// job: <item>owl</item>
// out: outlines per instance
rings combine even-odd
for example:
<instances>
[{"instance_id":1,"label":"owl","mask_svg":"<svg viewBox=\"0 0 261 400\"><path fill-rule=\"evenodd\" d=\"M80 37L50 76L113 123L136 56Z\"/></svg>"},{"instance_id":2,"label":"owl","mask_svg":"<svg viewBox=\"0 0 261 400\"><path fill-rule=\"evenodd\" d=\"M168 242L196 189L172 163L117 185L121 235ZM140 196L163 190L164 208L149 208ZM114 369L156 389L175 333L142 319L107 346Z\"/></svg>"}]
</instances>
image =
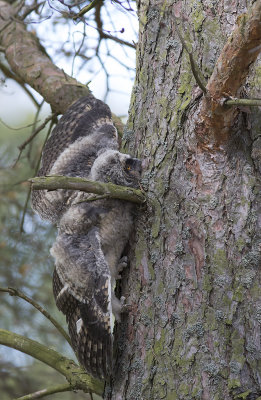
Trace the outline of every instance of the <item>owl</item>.
<instances>
[{"instance_id":1,"label":"owl","mask_svg":"<svg viewBox=\"0 0 261 400\"><path fill-rule=\"evenodd\" d=\"M113 366L112 352L113 348L113 328L115 319L119 321L123 306L122 302L114 295L115 282L126 263L126 257L121 256L128 241L133 225L135 207L132 203L116 199L93 199L94 195L84 192L60 189L55 191L32 190L32 207L41 217L54 223L58 229L57 237L50 251L55 261L55 269L53 275L53 291L57 307L65 314L73 348L79 361L92 376L102 379L109 379ZM61 175L87 178L92 180L138 188L141 174L141 161L118 151L117 131L113 124L110 109L102 102L89 95L73 104L58 122L44 148L39 176L52 175Z\"/></svg>"}]
</instances>

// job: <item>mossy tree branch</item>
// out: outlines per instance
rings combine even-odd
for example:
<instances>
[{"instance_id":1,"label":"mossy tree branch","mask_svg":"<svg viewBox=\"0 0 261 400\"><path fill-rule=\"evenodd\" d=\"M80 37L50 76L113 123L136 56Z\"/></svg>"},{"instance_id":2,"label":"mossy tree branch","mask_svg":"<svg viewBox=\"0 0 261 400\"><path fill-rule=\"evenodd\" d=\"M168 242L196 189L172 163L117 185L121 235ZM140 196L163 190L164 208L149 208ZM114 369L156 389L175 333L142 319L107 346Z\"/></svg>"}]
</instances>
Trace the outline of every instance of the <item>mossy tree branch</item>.
<instances>
[{"instance_id":1,"label":"mossy tree branch","mask_svg":"<svg viewBox=\"0 0 261 400\"><path fill-rule=\"evenodd\" d=\"M50 191L59 189L74 190L78 190L89 193L92 193L103 196L103 198L111 198L124 200L136 203L137 204L143 204L146 200L145 196L141 190L135 189L128 187L112 184L114 183L105 183L94 181L89 180L84 178L63 176L48 176L44 177L36 177L29 180L32 184L32 190L48 190Z\"/></svg>"},{"instance_id":2,"label":"mossy tree branch","mask_svg":"<svg viewBox=\"0 0 261 400\"><path fill-rule=\"evenodd\" d=\"M92 392L101 395L103 392L103 383L100 381L88 375L83 368L79 367L74 361L63 356L59 353L33 340L6 330L0 329L0 344L20 351L50 366L64 376L69 383L71 388L75 390L81 390L85 392Z\"/></svg>"},{"instance_id":3,"label":"mossy tree branch","mask_svg":"<svg viewBox=\"0 0 261 400\"><path fill-rule=\"evenodd\" d=\"M209 141L214 141L218 145L226 142L238 112L237 107L227 107L229 106L239 105L225 100L237 96L240 89L244 83L245 79L249 72L250 65L255 61L261 50L261 2L257 0L247 14L242 15L237 21L238 24L223 49L216 63L216 65L207 85L207 92L203 99L201 110L198 120L197 127L197 133L202 140L203 146L208 144Z\"/></svg>"}]
</instances>

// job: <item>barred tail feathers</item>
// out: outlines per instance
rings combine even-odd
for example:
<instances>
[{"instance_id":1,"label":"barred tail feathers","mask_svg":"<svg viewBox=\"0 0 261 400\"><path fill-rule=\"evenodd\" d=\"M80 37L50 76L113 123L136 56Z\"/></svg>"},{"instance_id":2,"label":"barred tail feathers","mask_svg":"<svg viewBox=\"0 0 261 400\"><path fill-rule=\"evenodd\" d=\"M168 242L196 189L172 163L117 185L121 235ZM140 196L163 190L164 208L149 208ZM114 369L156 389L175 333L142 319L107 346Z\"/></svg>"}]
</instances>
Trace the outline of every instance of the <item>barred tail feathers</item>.
<instances>
[{"instance_id":1,"label":"barred tail feathers","mask_svg":"<svg viewBox=\"0 0 261 400\"><path fill-rule=\"evenodd\" d=\"M102 379L107 379L111 375L112 363L113 337L110 329L108 329L109 321L109 315L101 325L101 323L90 310L95 310L92 305L91 307L86 304L82 303L69 293L68 288L62 283L56 270L56 268L53 275L53 289L57 307L66 315L68 326L73 348L79 361L84 367L86 371L95 377Z\"/></svg>"},{"instance_id":2,"label":"barred tail feathers","mask_svg":"<svg viewBox=\"0 0 261 400\"><path fill-rule=\"evenodd\" d=\"M78 357L80 363L85 367L86 371L90 373L94 376L101 379L106 379L111 375L112 363L112 335L107 334L106 337L100 337L94 338L90 333L88 327L80 317L75 323L76 318L81 315L80 311L81 310L77 309L73 319L69 323L69 332L72 338L73 336L76 343L76 353ZM78 327L78 332L75 332L75 327Z\"/></svg>"}]
</instances>

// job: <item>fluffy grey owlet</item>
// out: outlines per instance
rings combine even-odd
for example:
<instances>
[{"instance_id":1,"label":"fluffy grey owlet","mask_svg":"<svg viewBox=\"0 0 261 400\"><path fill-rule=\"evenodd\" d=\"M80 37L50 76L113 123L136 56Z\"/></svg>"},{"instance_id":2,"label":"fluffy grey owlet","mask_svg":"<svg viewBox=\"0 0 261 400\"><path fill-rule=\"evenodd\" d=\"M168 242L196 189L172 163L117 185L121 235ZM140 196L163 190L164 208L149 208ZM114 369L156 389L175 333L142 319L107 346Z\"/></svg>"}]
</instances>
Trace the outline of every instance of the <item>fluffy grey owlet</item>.
<instances>
[{"instance_id":1,"label":"fluffy grey owlet","mask_svg":"<svg viewBox=\"0 0 261 400\"><path fill-rule=\"evenodd\" d=\"M132 229L134 205L129 202L113 199L102 199L89 201L94 195L78 191L60 189L55 191L35 190L32 194L32 207L42 218L50 220L58 226L57 238L51 249L51 253L55 260L55 268L53 276L53 291L57 306L66 316L69 332L74 350L80 362L92 376L106 379L110 376L112 367L113 325L114 317L119 321L122 304L114 294L115 281L122 267L121 256ZM38 176L53 175L61 175L83 177L93 180L112 183L137 188L141 173L141 161L118 151L117 131L112 122L110 109L102 102L90 95L75 102L62 117L53 131L43 150L42 163Z\"/></svg>"}]
</instances>

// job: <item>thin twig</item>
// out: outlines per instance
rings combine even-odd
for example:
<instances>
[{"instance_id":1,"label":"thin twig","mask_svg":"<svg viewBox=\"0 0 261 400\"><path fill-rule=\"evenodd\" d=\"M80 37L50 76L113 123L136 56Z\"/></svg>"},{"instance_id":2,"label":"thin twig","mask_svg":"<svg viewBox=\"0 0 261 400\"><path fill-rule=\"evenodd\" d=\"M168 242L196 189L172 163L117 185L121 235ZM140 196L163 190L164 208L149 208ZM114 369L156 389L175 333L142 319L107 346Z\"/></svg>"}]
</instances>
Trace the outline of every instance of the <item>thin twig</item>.
<instances>
[{"instance_id":1,"label":"thin twig","mask_svg":"<svg viewBox=\"0 0 261 400\"><path fill-rule=\"evenodd\" d=\"M207 91L206 86L206 82L203 76L203 75L194 59L192 52L189 48L187 44L181 34L178 27L177 21L175 15L173 15L173 21L179 38L184 48L187 52L188 53L192 71L194 77L198 85L205 94Z\"/></svg>"},{"instance_id":2,"label":"thin twig","mask_svg":"<svg viewBox=\"0 0 261 400\"><path fill-rule=\"evenodd\" d=\"M22 15L20 16L21 20L24 20L28 15L34 11L36 11L39 7L45 3L45 1L43 1L39 3L30 7L30 6L26 9Z\"/></svg>"},{"instance_id":3,"label":"thin twig","mask_svg":"<svg viewBox=\"0 0 261 400\"><path fill-rule=\"evenodd\" d=\"M86 26L84 23L83 26L82 39L79 47L76 51L75 44L74 40L73 41L74 50L75 50L72 62L71 76L73 76L74 69L74 65L76 57L79 56L79 55L84 43L86 35ZM74 38L74 36L73 35L73 40Z\"/></svg>"},{"instance_id":4,"label":"thin twig","mask_svg":"<svg viewBox=\"0 0 261 400\"><path fill-rule=\"evenodd\" d=\"M24 81L18 76L11 72L10 68L6 67L4 63L0 62L0 68L6 77L7 78L12 79L18 83L31 99L37 108L38 106L39 108L39 104L31 92L25 85ZM5 49L4 50L5 52Z\"/></svg>"},{"instance_id":5,"label":"thin twig","mask_svg":"<svg viewBox=\"0 0 261 400\"><path fill-rule=\"evenodd\" d=\"M40 131L44 129L48 122L54 118L56 115L57 117L57 113L52 113L51 115L47 117L43 123L38 127L28 139L19 146L18 147L19 150L22 151L36 136Z\"/></svg>"},{"instance_id":6,"label":"thin twig","mask_svg":"<svg viewBox=\"0 0 261 400\"><path fill-rule=\"evenodd\" d=\"M261 99L242 99L234 98L232 99L228 99L224 101L223 105L228 106L241 106L239 105L246 106L261 106Z\"/></svg>"},{"instance_id":7,"label":"thin twig","mask_svg":"<svg viewBox=\"0 0 261 400\"><path fill-rule=\"evenodd\" d=\"M24 5L25 4L25 0L22 0L20 4L15 8L15 15L18 15L19 11L20 12Z\"/></svg>"},{"instance_id":8,"label":"thin twig","mask_svg":"<svg viewBox=\"0 0 261 400\"><path fill-rule=\"evenodd\" d=\"M33 126L31 131L33 135L34 130L35 131L37 124L37 120L40 114L41 109L45 101L44 100L43 98L38 108L34 118L34 126ZM32 146L33 141L31 141L28 149L27 154L28 161L30 161L30 157Z\"/></svg>"},{"instance_id":9,"label":"thin twig","mask_svg":"<svg viewBox=\"0 0 261 400\"><path fill-rule=\"evenodd\" d=\"M25 232L23 226L24 226L24 222L27 209L31 193L31 187L29 187L27 194L26 200L23 208L23 212L20 224L20 226L19 230L20 234Z\"/></svg>"},{"instance_id":10,"label":"thin twig","mask_svg":"<svg viewBox=\"0 0 261 400\"><path fill-rule=\"evenodd\" d=\"M23 233L24 231L24 222L25 216L30 198L31 191L31 187L29 187L28 190L24 206L23 211L23 213L20 225L20 233ZM32 132L33 131L34 132L37 121L41 108L44 103L44 101L43 99L41 103L39 106L34 119ZM20 158L23 150L20 150L20 152L16 161L14 165L15 166ZM30 147L27 156L28 156L28 160L30 160L30 153L31 149ZM38 168L37 169L35 172L35 176L37 174ZM38 160L39 162L41 161L39 160Z\"/></svg>"},{"instance_id":11,"label":"thin twig","mask_svg":"<svg viewBox=\"0 0 261 400\"><path fill-rule=\"evenodd\" d=\"M50 321L66 340L70 345L71 347L71 341L68 335L60 324L42 307L34 300L29 297L19 290L11 287L5 288L0 287L0 292L5 292L12 296L16 296L19 297L24 300L30 304L40 312Z\"/></svg>"},{"instance_id":12,"label":"thin twig","mask_svg":"<svg viewBox=\"0 0 261 400\"><path fill-rule=\"evenodd\" d=\"M136 46L133 44L117 37L110 34L109 34L102 32L102 33L101 37L105 39L109 39L121 44L125 45L131 48L136 49Z\"/></svg>"},{"instance_id":13,"label":"thin twig","mask_svg":"<svg viewBox=\"0 0 261 400\"><path fill-rule=\"evenodd\" d=\"M27 145L31 142L40 131L44 129L44 128L50 120L54 118L54 117L58 115L57 113L53 113L48 117L47 117L43 123L38 127L28 139L19 146L18 147L18 148L20 151L18 156L13 166L13 168L15 167L21 156L22 152Z\"/></svg>"},{"instance_id":14,"label":"thin twig","mask_svg":"<svg viewBox=\"0 0 261 400\"><path fill-rule=\"evenodd\" d=\"M104 1L102 0L93 0L90 4L82 8L78 14L74 16L73 17L74 21L75 20L81 17L95 7L99 3Z\"/></svg>"},{"instance_id":15,"label":"thin twig","mask_svg":"<svg viewBox=\"0 0 261 400\"><path fill-rule=\"evenodd\" d=\"M113 29L114 32L118 32L117 31L116 27L114 23L114 19L112 18L111 14L108 10L105 4L104 7L104 8L111 25L112 25ZM128 46L136 49L136 46L133 42L132 44L130 43L126 42L125 44ZM129 57L128 54L128 53L124 47L125 46L122 46L122 50L127 58ZM110 31L106 31L107 34L111 35L111 33ZM101 33L105 33L106 32L102 29ZM130 46L129 45L129 44L132 45ZM123 44L124 44L124 43L120 43ZM128 43L128 45L127 44Z\"/></svg>"},{"instance_id":16,"label":"thin twig","mask_svg":"<svg viewBox=\"0 0 261 400\"><path fill-rule=\"evenodd\" d=\"M63 384L40 390L30 394L20 397L14 400L33 400L41 398L47 396L51 394L62 392L70 391L74 390L73 389L72 385L68 383L67 384Z\"/></svg>"},{"instance_id":17,"label":"thin twig","mask_svg":"<svg viewBox=\"0 0 261 400\"><path fill-rule=\"evenodd\" d=\"M17 128L12 127L6 123L0 118L0 122L6 127L11 130L15 130L16 131L24 129L32 126L35 125L35 122L21 127L17 127Z\"/></svg>"}]
</instances>

